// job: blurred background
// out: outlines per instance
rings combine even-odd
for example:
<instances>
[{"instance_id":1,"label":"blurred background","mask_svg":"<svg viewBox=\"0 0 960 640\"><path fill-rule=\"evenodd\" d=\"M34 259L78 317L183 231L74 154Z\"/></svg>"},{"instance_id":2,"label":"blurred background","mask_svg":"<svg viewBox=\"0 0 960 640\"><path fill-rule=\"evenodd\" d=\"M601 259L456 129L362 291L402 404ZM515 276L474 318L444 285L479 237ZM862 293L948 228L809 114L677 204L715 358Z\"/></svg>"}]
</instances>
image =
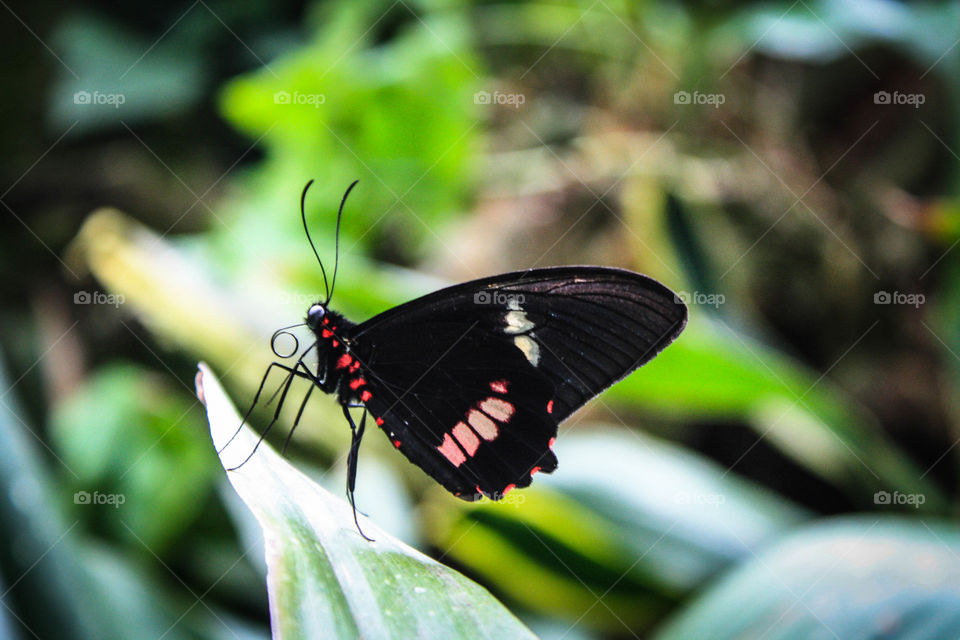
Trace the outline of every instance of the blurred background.
<instances>
[{"instance_id":1,"label":"blurred background","mask_svg":"<svg viewBox=\"0 0 960 640\"><path fill-rule=\"evenodd\" d=\"M0 8L5 105L0 142L0 289L0 638L261 638L270 635L260 531L225 479L192 386L198 360L207 360L245 410L272 355L268 339L275 329L298 322L323 290L323 279L299 223L299 196L309 178L308 219L321 257L332 267L336 208L349 182L360 179L344 211L335 307L357 321L440 286L508 270L563 264L610 264L650 274L681 294L690 308L690 324L673 347L560 426L558 471L500 504L458 502L395 452L378 432L367 436L360 460L358 506L398 536L482 583L540 635L551 638L742 637L956 637L960 630L960 532L956 520L960 369L960 90L960 2L797 2L417 1L56 3L42 0ZM315 396L288 452L294 464L341 495L349 431L333 398ZM285 438L298 402L290 402L276 437Z\"/></svg>"}]
</instances>

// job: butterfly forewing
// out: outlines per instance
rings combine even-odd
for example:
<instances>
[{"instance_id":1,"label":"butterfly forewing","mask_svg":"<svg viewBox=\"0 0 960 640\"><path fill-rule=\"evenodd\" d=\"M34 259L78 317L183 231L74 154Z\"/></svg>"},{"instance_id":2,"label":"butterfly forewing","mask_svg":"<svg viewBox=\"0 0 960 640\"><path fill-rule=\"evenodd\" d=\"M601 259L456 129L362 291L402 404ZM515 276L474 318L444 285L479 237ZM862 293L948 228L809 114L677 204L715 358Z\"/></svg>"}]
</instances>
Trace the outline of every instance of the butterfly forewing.
<instances>
[{"instance_id":1,"label":"butterfly forewing","mask_svg":"<svg viewBox=\"0 0 960 640\"><path fill-rule=\"evenodd\" d=\"M559 423L595 395L655 356L679 334L686 320L686 309L673 293L655 281L632 272L599 267L562 267L511 273L457 285L401 305L351 329L350 343L365 368L371 395L365 404L397 448L450 491L466 499L478 498L478 491L497 499L510 489L529 485L534 472L555 470L557 462L551 448Z\"/></svg>"}]
</instances>

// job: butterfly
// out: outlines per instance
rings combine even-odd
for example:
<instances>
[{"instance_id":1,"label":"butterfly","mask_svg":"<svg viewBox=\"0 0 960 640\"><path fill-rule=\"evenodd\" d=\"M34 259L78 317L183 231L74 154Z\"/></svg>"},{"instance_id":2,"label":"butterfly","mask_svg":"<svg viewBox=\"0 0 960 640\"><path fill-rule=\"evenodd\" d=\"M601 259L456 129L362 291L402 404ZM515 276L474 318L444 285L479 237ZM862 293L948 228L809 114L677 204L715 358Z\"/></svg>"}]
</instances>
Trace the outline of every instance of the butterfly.
<instances>
[{"instance_id":1,"label":"butterfly","mask_svg":"<svg viewBox=\"0 0 960 640\"><path fill-rule=\"evenodd\" d=\"M311 381L294 423L295 430L311 393L317 388L336 397L353 434L347 460L347 495L356 515L354 494L359 447L369 415L399 452L457 497L472 501L484 496L496 500L516 488L529 487L535 474L555 471L558 461L552 450L559 424L596 395L647 362L676 339L685 326L688 311L678 296L654 279L627 270L597 266L573 266L531 269L487 277L452 286L394 307L358 325L329 307L336 283L339 243L330 284L306 224L304 204L310 181L301 194L301 218L308 239L321 267L327 296L308 308L305 322L278 330L271 342L277 357L292 357L299 349L298 342L290 354L278 353L276 338L305 323L315 338L290 367L277 361L269 366L244 422L250 417L273 367L287 372L276 411L263 436L276 421L294 378ZM345 202L356 181L345 191L337 219L337 239ZM358 425L350 409L363 410Z\"/></svg>"}]
</instances>

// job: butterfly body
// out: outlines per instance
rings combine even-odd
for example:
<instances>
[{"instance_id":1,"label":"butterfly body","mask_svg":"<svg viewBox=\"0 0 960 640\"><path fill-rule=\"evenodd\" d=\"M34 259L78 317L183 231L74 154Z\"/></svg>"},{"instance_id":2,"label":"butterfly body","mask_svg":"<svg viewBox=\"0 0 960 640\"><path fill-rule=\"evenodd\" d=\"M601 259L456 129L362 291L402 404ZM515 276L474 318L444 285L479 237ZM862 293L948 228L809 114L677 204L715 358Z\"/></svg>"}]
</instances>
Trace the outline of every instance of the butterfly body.
<instances>
[{"instance_id":1,"label":"butterfly body","mask_svg":"<svg viewBox=\"0 0 960 640\"><path fill-rule=\"evenodd\" d=\"M484 495L497 500L514 488L528 486L537 472L552 472L558 465L552 449L559 423L594 396L653 357L679 334L686 320L686 308L666 287L638 273L603 267L560 267L508 273L449 287L394 308L357 325L319 302L309 309L306 322L315 335L318 360L314 381L321 390L336 395L357 435L349 409L362 406L400 452L458 497L472 501ZM356 452L352 451L350 475L355 473Z\"/></svg>"}]
</instances>

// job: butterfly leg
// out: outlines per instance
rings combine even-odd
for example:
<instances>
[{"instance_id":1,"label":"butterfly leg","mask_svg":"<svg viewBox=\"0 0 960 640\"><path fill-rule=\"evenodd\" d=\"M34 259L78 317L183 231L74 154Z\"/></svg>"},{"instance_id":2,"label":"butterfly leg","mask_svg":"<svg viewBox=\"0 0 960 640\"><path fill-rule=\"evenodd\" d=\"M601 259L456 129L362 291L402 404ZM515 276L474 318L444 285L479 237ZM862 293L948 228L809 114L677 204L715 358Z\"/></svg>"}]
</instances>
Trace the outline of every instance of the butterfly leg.
<instances>
[{"instance_id":1,"label":"butterfly leg","mask_svg":"<svg viewBox=\"0 0 960 640\"><path fill-rule=\"evenodd\" d=\"M251 452L240 464L226 470L234 471L242 466L251 458L265 438L269 431L278 420L288 392L295 377L305 378L313 381L314 379L311 375L299 371L297 367L292 368L278 363L272 363L267 372L261 384L262 389L271 368L275 366L288 372L287 378L282 386L282 392L274 414L270 422L262 432L256 444ZM253 407L258 399L255 397L254 403L248 412L248 416Z\"/></svg>"},{"instance_id":2,"label":"butterfly leg","mask_svg":"<svg viewBox=\"0 0 960 640\"><path fill-rule=\"evenodd\" d=\"M372 542L373 540L364 534L358 522L354 493L355 489L359 448L365 428L365 424L368 411L364 410L358 427L354 421L348 405L343 405L343 412L350 426L352 435L350 447L347 460L347 496L352 509L356 527L361 536Z\"/></svg>"},{"instance_id":3,"label":"butterfly leg","mask_svg":"<svg viewBox=\"0 0 960 640\"><path fill-rule=\"evenodd\" d=\"M293 434L299 423L311 394L317 386L316 384L312 384L308 390L301 404L293 424L285 440L281 451L281 455L285 455L286 449L292 438Z\"/></svg>"},{"instance_id":4,"label":"butterfly leg","mask_svg":"<svg viewBox=\"0 0 960 640\"><path fill-rule=\"evenodd\" d=\"M300 377L306 377L306 374L294 372L296 368L291 368L277 362L273 362L268 367L262 379L253 401L243 418L240 425L233 435L228 440L217 452L219 456L242 430L253 410L257 404L266 382L273 368L276 367L288 372L288 376L296 374ZM312 375L308 378L314 380Z\"/></svg>"}]
</instances>

